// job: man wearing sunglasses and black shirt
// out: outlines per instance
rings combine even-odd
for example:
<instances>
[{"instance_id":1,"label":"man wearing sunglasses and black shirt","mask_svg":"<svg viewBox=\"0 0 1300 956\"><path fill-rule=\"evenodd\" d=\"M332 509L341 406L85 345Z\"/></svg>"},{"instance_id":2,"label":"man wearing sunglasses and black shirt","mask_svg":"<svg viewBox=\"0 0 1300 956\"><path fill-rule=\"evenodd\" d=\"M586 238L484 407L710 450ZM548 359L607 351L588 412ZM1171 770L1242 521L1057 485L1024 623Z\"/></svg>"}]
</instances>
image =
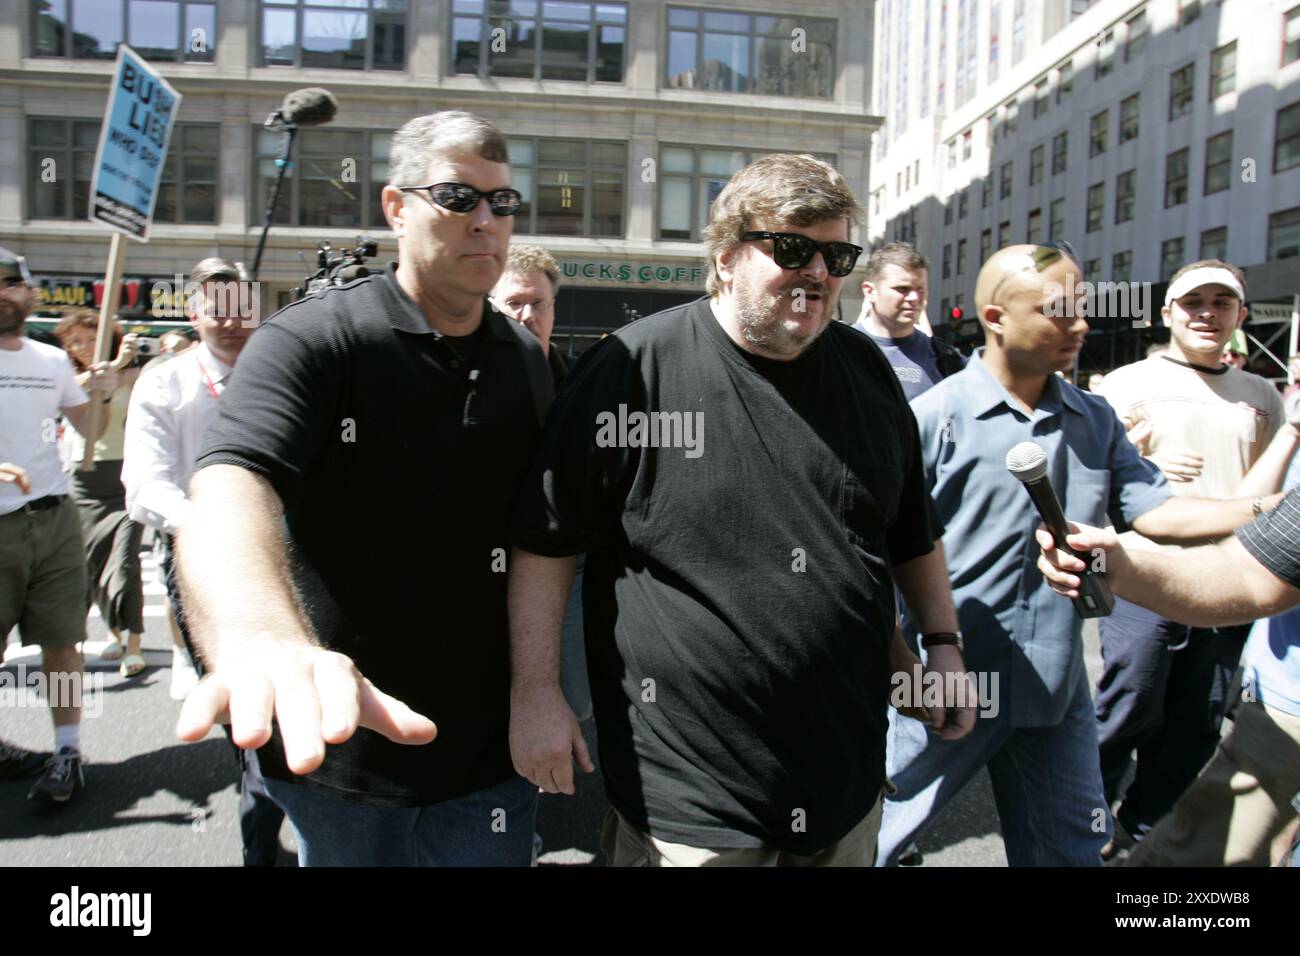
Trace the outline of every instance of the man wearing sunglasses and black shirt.
<instances>
[{"instance_id":1,"label":"man wearing sunglasses and black shirt","mask_svg":"<svg viewBox=\"0 0 1300 956\"><path fill-rule=\"evenodd\" d=\"M236 743L256 750L269 793L294 825L303 865L529 865L537 789L512 769L507 740L509 680L505 595L508 514L537 447L552 382L537 340L488 306L486 296L501 273L520 195L511 188L505 141L498 130L471 114L448 112L416 118L395 133L382 203L398 244L399 260L384 272L309 296L276 314L250 342L222 398L191 481L192 512L179 537L179 567L189 624L210 672L186 700L177 731L184 740L199 740L228 709Z\"/></svg>"},{"instance_id":2,"label":"man wearing sunglasses and black shirt","mask_svg":"<svg viewBox=\"0 0 1300 956\"><path fill-rule=\"evenodd\" d=\"M585 580L586 639L603 774L611 802L601 841L613 865L871 865L885 781L884 738L892 672L909 672L915 660L896 637L894 583L924 611L932 667L943 675L963 673L943 554L922 479L916 427L896 378L877 347L832 316L841 285L862 250L846 241L860 208L840 173L814 157L778 154L762 158L736 174L715 202L706 235L710 296L623 327L584 354L568 377L547 424L543 448L515 512L509 598L512 650L511 750L517 770L547 791L573 793L573 760L590 772L588 749L558 684L561 620L577 553L588 552ZM973 711L948 701L928 715L944 737L958 738L973 724Z\"/></svg>"}]
</instances>

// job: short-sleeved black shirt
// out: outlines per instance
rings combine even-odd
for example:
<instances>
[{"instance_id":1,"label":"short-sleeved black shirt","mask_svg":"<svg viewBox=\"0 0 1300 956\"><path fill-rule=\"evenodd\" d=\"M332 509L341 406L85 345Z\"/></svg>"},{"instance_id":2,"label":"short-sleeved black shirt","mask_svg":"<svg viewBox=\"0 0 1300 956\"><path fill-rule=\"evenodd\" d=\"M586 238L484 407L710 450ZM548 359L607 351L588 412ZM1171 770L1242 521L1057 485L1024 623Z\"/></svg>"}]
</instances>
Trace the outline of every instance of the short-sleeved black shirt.
<instances>
[{"instance_id":1,"label":"short-sleeved black shirt","mask_svg":"<svg viewBox=\"0 0 1300 956\"><path fill-rule=\"evenodd\" d=\"M440 735L427 747L400 746L362 728L350 742L331 748L323 766L306 781L377 805L423 805L497 784L514 774L508 750L509 672L505 596L509 512L538 446L540 432L525 362L545 363L539 346L527 347L511 322L485 305L479 340L469 352L479 373L472 382L463 356L436 332L397 284L392 265L384 272L309 297L277 313L251 338L224 393L197 465L234 464L266 476L283 501L299 587L322 645L350 656L373 683L436 721ZM267 776L291 780L277 736L258 754Z\"/></svg>"},{"instance_id":2,"label":"short-sleeved black shirt","mask_svg":"<svg viewBox=\"0 0 1300 956\"><path fill-rule=\"evenodd\" d=\"M872 809L883 784L890 645L895 609L890 567L930 552L937 534L921 467L917 427L895 376L873 342L837 321L795 362L764 361L731 343L704 299L627 325L585 353L570 373L547 421L541 453L518 504L513 527L514 544L533 553L558 557L588 551L584 589L586 640L601 759L611 802L630 822L667 841L707 847L773 846L797 853L812 853L841 838ZM654 434L636 415L655 412Z\"/></svg>"},{"instance_id":3,"label":"short-sleeved black shirt","mask_svg":"<svg viewBox=\"0 0 1300 956\"><path fill-rule=\"evenodd\" d=\"M1276 507L1237 531L1238 538L1247 551L1277 577L1293 587L1300 588L1300 496L1293 490Z\"/></svg>"}]
</instances>

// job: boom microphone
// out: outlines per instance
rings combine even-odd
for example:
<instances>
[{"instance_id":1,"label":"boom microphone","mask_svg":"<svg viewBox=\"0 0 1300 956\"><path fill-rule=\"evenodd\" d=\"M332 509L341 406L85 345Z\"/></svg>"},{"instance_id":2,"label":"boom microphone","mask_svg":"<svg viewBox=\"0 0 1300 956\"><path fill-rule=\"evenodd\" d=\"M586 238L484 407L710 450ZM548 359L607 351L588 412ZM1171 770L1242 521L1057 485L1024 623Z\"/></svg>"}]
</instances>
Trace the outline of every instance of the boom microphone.
<instances>
[{"instance_id":1,"label":"boom microphone","mask_svg":"<svg viewBox=\"0 0 1300 956\"><path fill-rule=\"evenodd\" d=\"M300 127L322 125L331 121L337 112L338 104L334 96L328 91L322 88L305 88L287 93L279 110L269 116L264 126L271 127L287 125Z\"/></svg>"},{"instance_id":2,"label":"boom microphone","mask_svg":"<svg viewBox=\"0 0 1300 956\"><path fill-rule=\"evenodd\" d=\"M1026 441L1014 446L1006 455L1006 467L1024 486L1059 549L1080 558L1087 566L1089 557L1066 545L1067 533L1066 521L1057 496L1047 475L1047 455L1036 442ZM1103 573L1094 573L1089 565L1080 574L1079 596L1072 601L1079 616L1084 619L1106 616L1113 611L1114 599Z\"/></svg>"}]
</instances>

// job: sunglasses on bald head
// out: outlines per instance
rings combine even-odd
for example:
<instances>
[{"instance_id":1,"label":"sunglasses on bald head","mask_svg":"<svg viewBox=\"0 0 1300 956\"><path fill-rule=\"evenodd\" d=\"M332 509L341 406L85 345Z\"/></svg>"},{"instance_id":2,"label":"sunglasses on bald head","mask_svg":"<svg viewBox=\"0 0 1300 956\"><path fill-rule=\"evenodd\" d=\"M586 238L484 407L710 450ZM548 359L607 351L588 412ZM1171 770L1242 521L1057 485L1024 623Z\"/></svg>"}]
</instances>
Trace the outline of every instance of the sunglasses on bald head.
<instances>
[{"instance_id":1,"label":"sunglasses on bald head","mask_svg":"<svg viewBox=\"0 0 1300 956\"><path fill-rule=\"evenodd\" d=\"M522 205L522 195L511 187L484 192L466 184L452 182L417 186L398 187L399 191L425 194L436 205L454 212L468 213L477 208L481 200L486 198L492 214L499 217L513 216Z\"/></svg>"},{"instance_id":2,"label":"sunglasses on bald head","mask_svg":"<svg viewBox=\"0 0 1300 956\"><path fill-rule=\"evenodd\" d=\"M772 240L772 260L783 269L799 269L805 267L817 252L821 253L829 275L842 278L852 272L857 260L863 251L862 247L846 242L819 242L803 235L792 233L764 231L749 231L741 235L741 241Z\"/></svg>"},{"instance_id":3,"label":"sunglasses on bald head","mask_svg":"<svg viewBox=\"0 0 1300 956\"><path fill-rule=\"evenodd\" d=\"M1040 273L1063 258L1068 258L1073 261L1078 261L1074 247L1066 240L1051 240L1045 244L1038 245L1030 255L1032 266L1036 272ZM1027 268L1005 273L994 287L990 299L996 301L997 294L1003 284L1012 276L1029 270Z\"/></svg>"}]
</instances>

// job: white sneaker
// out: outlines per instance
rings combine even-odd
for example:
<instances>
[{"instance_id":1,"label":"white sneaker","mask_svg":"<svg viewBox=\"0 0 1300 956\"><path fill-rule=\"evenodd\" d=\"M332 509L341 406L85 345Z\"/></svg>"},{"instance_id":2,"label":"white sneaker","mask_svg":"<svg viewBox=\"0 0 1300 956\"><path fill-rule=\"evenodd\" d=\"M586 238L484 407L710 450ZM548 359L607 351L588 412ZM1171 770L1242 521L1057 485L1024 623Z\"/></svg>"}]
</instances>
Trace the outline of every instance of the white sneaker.
<instances>
[{"instance_id":1,"label":"white sneaker","mask_svg":"<svg viewBox=\"0 0 1300 956\"><path fill-rule=\"evenodd\" d=\"M172 673L170 688L170 697L177 701L183 701L198 683L199 678L188 651L174 646L171 669Z\"/></svg>"}]
</instances>

